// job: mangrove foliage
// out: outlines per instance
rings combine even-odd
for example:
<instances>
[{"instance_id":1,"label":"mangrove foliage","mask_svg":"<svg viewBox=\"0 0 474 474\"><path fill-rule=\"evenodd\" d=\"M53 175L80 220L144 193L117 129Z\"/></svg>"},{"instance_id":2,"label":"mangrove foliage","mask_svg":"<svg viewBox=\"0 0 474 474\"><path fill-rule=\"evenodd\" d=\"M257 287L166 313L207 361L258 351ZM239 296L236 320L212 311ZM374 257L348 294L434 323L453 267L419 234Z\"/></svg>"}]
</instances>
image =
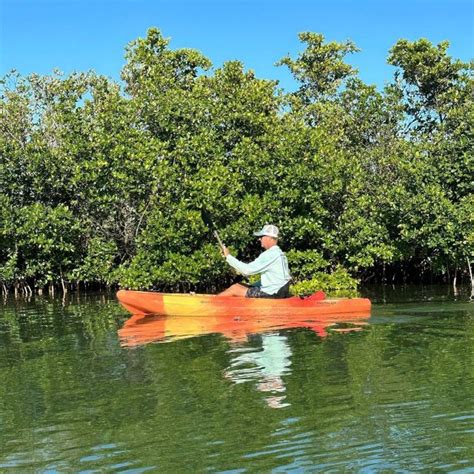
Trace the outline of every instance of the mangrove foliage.
<instances>
[{"instance_id":1,"label":"mangrove foliage","mask_svg":"<svg viewBox=\"0 0 474 474\"><path fill-rule=\"evenodd\" d=\"M291 71L297 85L293 91L284 91L277 82L258 77L238 61L229 61L217 68L200 52L193 49L173 49L158 28L128 45L120 83L93 72L25 76L13 71L0 80L0 284L5 292L13 288L28 293L37 289L86 285L119 285L124 287L173 291L216 291L234 279L200 213L203 207L210 213L224 241L244 262L254 258L261 251L251 233L267 222L279 225L295 280L307 288L319 285L331 287L354 286L353 277L366 281L417 281L435 278L450 279L469 275L474 247L472 178L473 174L473 66L448 55L448 43L432 44L426 39L398 41L388 53L388 61L394 68L394 77L382 90L361 80L347 61L348 54L361 54L352 42L326 42L322 34L301 33L301 53L282 58L278 65Z\"/></svg>"}]
</instances>

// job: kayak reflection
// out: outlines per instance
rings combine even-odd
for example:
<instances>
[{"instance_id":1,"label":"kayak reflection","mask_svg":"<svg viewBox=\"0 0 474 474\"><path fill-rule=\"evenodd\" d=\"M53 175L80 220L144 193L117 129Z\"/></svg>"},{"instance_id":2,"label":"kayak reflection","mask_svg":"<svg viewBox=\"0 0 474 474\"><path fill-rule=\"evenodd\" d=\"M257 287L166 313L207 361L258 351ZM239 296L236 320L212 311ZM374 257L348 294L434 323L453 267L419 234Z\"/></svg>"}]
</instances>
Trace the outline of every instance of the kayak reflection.
<instances>
[{"instance_id":1,"label":"kayak reflection","mask_svg":"<svg viewBox=\"0 0 474 474\"><path fill-rule=\"evenodd\" d=\"M335 328L343 323L361 325L370 317L370 311L365 312L340 315L336 314L324 317L318 316L312 317L304 316L280 316L276 317L269 315L254 317L247 315L243 317L221 316L169 316L135 315L126 321L118 333L122 347L132 347L154 342L167 342L202 335L216 333L221 334L228 339L235 342L246 341L250 334L266 333L282 329L297 328L307 328L312 330L322 337L326 336L328 328Z\"/></svg>"}]
</instances>

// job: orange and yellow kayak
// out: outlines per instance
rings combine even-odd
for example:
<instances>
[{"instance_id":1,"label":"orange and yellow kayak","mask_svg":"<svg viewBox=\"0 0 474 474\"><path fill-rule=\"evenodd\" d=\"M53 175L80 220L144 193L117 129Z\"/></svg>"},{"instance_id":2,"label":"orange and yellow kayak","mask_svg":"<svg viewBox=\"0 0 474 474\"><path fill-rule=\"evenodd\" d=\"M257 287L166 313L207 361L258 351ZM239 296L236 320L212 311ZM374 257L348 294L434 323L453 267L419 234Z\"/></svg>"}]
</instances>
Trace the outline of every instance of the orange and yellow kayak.
<instances>
[{"instance_id":1,"label":"orange and yellow kayak","mask_svg":"<svg viewBox=\"0 0 474 474\"><path fill-rule=\"evenodd\" d=\"M149 314L169 316L245 317L269 316L273 318L284 317L300 318L306 316L325 316L346 315L350 313L370 313L371 303L369 299L359 298L326 299L324 293L318 292L306 298L294 297L283 299L267 299L198 294L170 294L156 292L121 290L117 294L117 298L124 308L134 315L145 315Z\"/></svg>"}]
</instances>

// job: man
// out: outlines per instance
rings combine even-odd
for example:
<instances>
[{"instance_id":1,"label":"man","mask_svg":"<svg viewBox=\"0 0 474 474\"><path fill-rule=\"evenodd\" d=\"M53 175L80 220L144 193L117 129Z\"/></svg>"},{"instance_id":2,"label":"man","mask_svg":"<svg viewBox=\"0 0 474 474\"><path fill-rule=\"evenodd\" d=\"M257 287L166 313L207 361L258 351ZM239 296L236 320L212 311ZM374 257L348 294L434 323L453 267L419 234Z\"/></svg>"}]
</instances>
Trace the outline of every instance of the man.
<instances>
[{"instance_id":1,"label":"man","mask_svg":"<svg viewBox=\"0 0 474 474\"><path fill-rule=\"evenodd\" d=\"M251 298L285 298L289 296L289 288L291 277L289 272L287 258L278 245L278 241L279 229L274 225L264 225L261 231L253 233L261 240L261 245L265 250L259 257L250 263L243 263L231 255L228 249L224 245L223 250L224 256L229 265L245 276L261 274L261 279L255 284L250 287L242 284L237 283L220 293L221 296L243 296Z\"/></svg>"}]
</instances>

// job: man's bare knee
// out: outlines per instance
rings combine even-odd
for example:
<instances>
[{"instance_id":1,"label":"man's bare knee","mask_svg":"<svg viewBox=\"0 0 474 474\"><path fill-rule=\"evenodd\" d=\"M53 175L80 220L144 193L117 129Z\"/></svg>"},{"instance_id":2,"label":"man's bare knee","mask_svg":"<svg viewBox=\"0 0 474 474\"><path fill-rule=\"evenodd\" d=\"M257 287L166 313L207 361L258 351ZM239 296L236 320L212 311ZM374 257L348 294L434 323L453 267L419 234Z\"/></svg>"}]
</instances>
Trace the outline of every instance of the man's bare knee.
<instances>
[{"instance_id":1,"label":"man's bare knee","mask_svg":"<svg viewBox=\"0 0 474 474\"><path fill-rule=\"evenodd\" d=\"M221 296L245 296L247 289L248 288L238 283L236 283L232 285L227 289L220 293L218 294Z\"/></svg>"}]
</instances>

